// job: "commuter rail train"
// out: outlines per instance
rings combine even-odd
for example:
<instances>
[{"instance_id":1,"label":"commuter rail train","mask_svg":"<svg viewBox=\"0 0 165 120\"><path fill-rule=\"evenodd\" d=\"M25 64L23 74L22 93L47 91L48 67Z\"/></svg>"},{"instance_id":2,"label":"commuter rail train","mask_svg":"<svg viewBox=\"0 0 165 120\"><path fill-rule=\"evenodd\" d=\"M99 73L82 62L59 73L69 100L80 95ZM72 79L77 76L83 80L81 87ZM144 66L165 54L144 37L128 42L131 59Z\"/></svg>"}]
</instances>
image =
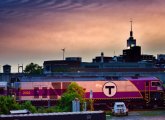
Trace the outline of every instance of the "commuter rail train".
<instances>
[{"instance_id":1,"label":"commuter rail train","mask_svg":"<svg viewBox=\"0 0 165 120\"><path fill-rule=\"evenodd\" d=\"M112 106L113 103L117 101L124 101L128 107L139 106L139 105L144 106L164 106L165 104L165 89L163 86L163 82L158 79L159 78L153 77L125 77L120 79L114 80L107 80L109 79L102 80L96 79L98 80L74 80L78 85L84 88L85 92L85 97L88 101L90 99L94 100L94 104L97 106L98 105L104 104L107 106ZM37 79L39 80L32 80L33 82L29 81L19 82L15 82L11 84L12 88L9 89L6 82L1 82L0 85L0 94L3 95L11 94L15 97L17 101L24 101L28 100L34 102L34 101L39 103L41 101L57 101L65 91L66 90L68 86L72 81L68 80L63 80L59 79L53 80L44 80Z\"/></svg>"}]
</instances>

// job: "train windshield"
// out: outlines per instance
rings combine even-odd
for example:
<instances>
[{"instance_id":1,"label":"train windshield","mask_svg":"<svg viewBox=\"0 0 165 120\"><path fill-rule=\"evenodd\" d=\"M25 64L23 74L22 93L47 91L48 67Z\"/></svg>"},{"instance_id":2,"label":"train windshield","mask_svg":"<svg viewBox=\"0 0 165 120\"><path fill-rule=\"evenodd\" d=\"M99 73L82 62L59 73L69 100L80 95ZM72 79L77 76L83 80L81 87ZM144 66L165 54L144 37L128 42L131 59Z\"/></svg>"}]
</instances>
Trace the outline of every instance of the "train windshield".
<instances>
[{"instance_id":1,"label":"train windshield","mask_svg":"<svg viewBox=\"0 0 165 120\"><path fill-rule=\"evenodd\" d=\"M152 86L154 87L159 86L160 87L161 86L160 82L152 82Z\"/></svg>"}]
</instances>

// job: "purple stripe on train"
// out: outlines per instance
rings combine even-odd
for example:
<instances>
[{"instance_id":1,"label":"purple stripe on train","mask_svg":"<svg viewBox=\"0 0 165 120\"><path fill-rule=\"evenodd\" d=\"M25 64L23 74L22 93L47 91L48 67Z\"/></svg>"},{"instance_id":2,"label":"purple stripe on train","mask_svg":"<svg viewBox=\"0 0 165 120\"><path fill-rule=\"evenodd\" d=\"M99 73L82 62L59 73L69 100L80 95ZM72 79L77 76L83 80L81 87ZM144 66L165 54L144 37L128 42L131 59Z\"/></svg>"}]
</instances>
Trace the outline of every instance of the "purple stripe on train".
<instances>
[{"instance_id":1,"label":"purple stripe on train","mask_svg":"<svg viewBox=\"0 0 165 120\"><path fill-rule=\"evenodd\" d=\"M110 97L108 97L102 92L93 92L93 98L143 98L139 92L117 92L114 96ZM32 96L36 95L34 92L34 90L21 90L20 94L18 95L21 96ZM65 91L61 91L60 89L56 90L53 90L55 91L51 93L49 90L47 93L48 97L50 95L60 95ZM43 95L43 91L41 90L39 90L39 94L37 95L41 96ZM84 95L86 96L84 97L89 98L90 94L89 92Z\"/></svg>"},{"instance_id":2,"label":"purple stripe on train","mask_svg":"<svg viewBox=\"0 0 165 120\"><path fill-rule=\"evenodd\" d=\"M104 98L102 99L107 98L143 98L139 92L117 92L114 96L110 97L108 97L102 92L93 92L93 98ZM86 98L90 98L90 93L88 93L90 92L86 93Z\"/></svg>"}]
</instances>

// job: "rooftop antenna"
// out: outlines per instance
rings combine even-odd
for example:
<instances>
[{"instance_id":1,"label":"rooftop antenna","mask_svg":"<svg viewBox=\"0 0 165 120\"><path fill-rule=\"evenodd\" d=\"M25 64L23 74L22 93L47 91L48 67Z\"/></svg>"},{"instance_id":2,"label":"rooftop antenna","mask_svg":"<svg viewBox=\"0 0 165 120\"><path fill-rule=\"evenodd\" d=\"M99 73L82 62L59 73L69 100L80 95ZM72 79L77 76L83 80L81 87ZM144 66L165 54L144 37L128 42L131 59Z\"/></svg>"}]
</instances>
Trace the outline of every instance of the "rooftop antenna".
<instances>
[{"instance_id":1,"label":"rooftop antenna","mask_svg":"<svg viewBox=\"0 0 165 120\"><path fill-rule=\"evenodd\" d=\"M131 17L130 24L131 22L131 27L130 36L133 37L133 35L132 26L133 22Z\"/></svg>"},{"instance_id":2,"label":"rooftop antenna","mask_svg":"<svg viewBox=\"0 0 165 120\"><path fill-rule=\"evenodd\" d=\"M65 48L62 49L63 55L63 61L65 57L65 55L64 57L65 53Z\"/></svg>"},{"instance_id":3,"label":"rooftop antenna","mask_svg":"<svg viewBox=\"0 0 165 120\"><path fill-rule=\"evenodd\" d=\"M114 51L114 56L116 56L115 49Z\"/></svg>"},{"instance_id":4,"label":"rooftop antenna","mask_svg":"<svg viewBox=\"0 0 165 120\"><path fill-rule=\"evenodd\" d=\"M2 66L0 64L0 74L2 72L1 69Z\"/></svg>"}]
</instances>

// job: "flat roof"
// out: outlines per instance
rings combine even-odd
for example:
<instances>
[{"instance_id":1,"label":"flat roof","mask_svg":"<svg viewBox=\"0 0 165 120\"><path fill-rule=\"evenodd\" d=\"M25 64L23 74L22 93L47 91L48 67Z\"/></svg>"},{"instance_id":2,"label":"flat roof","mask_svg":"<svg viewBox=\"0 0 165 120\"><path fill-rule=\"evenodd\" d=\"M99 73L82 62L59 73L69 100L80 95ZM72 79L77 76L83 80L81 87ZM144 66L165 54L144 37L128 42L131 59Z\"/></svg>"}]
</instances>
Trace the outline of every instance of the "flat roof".
<instances>
[{"instance_id":1,"label":"flat roof","mask_svg":"<svg viewBox=\"0 0 165 120\"><path fill-rule=\"evenodd\" d=\"M0 82L0 87L6 87L7 86L7 82Z\"/></svg>"}]
</instances>

